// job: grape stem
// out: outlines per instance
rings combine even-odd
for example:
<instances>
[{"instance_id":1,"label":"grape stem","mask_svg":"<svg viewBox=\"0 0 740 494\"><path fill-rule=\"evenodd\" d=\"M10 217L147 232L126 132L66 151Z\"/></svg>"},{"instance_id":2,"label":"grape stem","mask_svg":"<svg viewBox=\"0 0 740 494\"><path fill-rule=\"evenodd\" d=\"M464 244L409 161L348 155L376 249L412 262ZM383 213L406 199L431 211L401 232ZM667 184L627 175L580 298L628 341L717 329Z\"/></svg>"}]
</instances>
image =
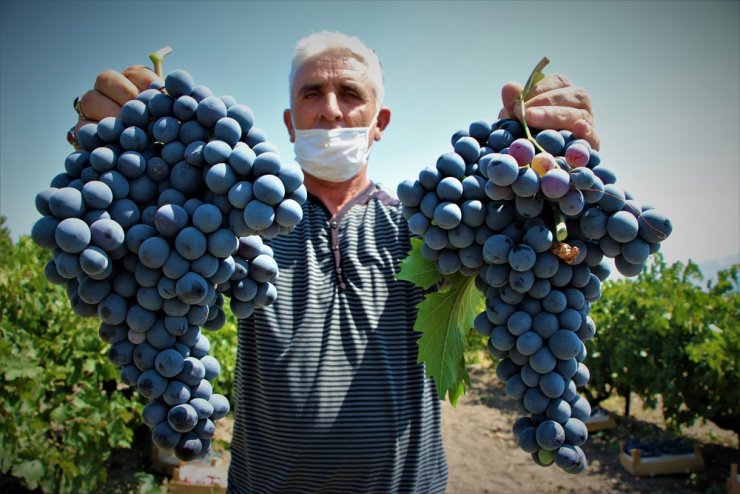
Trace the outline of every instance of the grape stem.
<instances>
[{"instance_id":1,"label":"grape stem","mask_svg":"<svg viewBox=\"0 0 740 494\"><path fill-rule=\"evenodd\" d=\"M542 71L545 66L549 64L549 60L547 57L543 57L533 70L530 75L517 101L519 105L523 126L528 140L532 142L535 147L541 152L546 152L532 136L528 125L526 121L526 113L525 100L534 86L545 77Z\"/></svg>"},{"instance_id":2,"label":"grape stem","mask_svg":"<svg viewBox=\"0 0 740 494\"><path fill-rule=\"evenodd\" d=\"M532 136L526 120L526 108L525 101L530 92L536 84L544 78L543 70L549 63L548 57L543 57L530 74L528 79L517 101L519 105L523 126L528 140L534 145L539 152L546 152L538 142ZM561 242L567 238L568 233L564 215L557 207L553 207L553 217L555 225L556 235L557 240Z\"/></svg>"},{"instance_id":3,"label":"grape stem","mask_svg":"<svg viewBox=\"0 0 740 494\"><path fill-rule=\"evenodd\" d=\"M159 49L149 55L150 60L154 63L154 70L157 75L161 78L163 77L163 62L165 57L172 52L172 48L168 46Z\"/></svg>"},{"instance_id":4,"label":"grape stem","mask_svg":"<svg viewBox=\"0 0 740 494\"><path fill-rule=\"evenodd\" d=\"M565 218L563 214L557 206L553 206L553 218L555 225L556 234L556 238L559 242L563 242L567 238L568 234Z\"/></svg>"}]
</instances>

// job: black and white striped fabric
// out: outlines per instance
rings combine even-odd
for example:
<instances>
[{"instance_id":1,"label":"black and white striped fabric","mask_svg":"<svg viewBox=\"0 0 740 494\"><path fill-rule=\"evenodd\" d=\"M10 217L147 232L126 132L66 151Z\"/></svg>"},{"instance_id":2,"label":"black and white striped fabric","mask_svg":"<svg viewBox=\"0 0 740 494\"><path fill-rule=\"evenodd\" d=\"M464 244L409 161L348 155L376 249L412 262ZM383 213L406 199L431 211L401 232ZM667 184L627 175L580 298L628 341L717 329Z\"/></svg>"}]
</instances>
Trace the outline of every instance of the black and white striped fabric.
<instances>
[{"instance_id":1,"label":"black and white striped fabric","mask_svg":"<svg viewBox=\"0 0 740 494\"><path fill-rule=\"evenodd\" d=\"M304 206L304 219L291 234L271 241L279 267L278 300L270 307L258 309L250 319L239 322L239 344L235 382L235 419L228 484L228 493L444 493L447 480L447 467L440 431L440 407L433 381L425 378L423 365L417 364L417 336L413 327L422 292L410 284L393 279L409 249L409 233L396 200L373 184L332 218L318 200L309 197Z\"/></svg>"}]
</instances>

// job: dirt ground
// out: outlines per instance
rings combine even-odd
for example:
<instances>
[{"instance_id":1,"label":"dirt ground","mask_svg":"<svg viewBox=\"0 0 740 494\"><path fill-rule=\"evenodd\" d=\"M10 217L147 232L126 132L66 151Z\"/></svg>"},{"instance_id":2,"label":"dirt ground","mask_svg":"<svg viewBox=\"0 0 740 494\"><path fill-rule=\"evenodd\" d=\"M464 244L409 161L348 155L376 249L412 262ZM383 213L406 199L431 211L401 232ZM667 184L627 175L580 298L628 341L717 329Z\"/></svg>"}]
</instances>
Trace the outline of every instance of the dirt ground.
<instances>
[{"instance_id":1,"label":"dirt ground","mask_svg":"<svg viewBox=\"0 0 740 494\"><path fill-rule=\"evenodd\" d=\"M501 384L490 367L478 365L469 369L473 384L454 409L447 401L442 405L443 433L449 468L448 494L474 494L503 493L507 494L566 493L620 494L628 493L671 494L723 494L732 462L740 464L740 454L737 437L710 424L698 425L685 431L687 437L698 442L706 467L701 473L639 478L629 473L618 461L619 441L634 437L665 437L660 411L644 410L637 398L632 401L632 418L622 418L623 402L612 400L604 404L618 424L615 428L593 433L584 447L589 462L585 471L577 475L566 474L555 465L545 469L533 463L529 455L517 448L510 427L520 414L515 408L513 401L506 398ZM137 430L134 448L114 451L109 472L111 483L99 492L107 494L131 492L119 482L132 482L135 475L154 473L151 482L161 485L163 493L174 492L168 488L169 479L152 469L149 431L143 426ZM231 418L225 418L218 422L216 443L226 463L228 456L221 445L230 441ZM27 494L31 492L21 487L18 481L7 476L0 476L0 494Z\"/></svg>"},{"instance_id":2,"label":"dirt ground","mask_svg":"<svg viewBox=\"0 0 740 494\"><path fill-rule=\"evenodd\" d=\"M705 461L705 471L697 474L639 478L632 475L618 462L618 440L646 433L661 433L662 420L658 411L644 411L633 403L633 413L641 420L616 417L617 428L594 433L584 447L589 463L587 469L579 475L569 475L556 466L544 468L533 463L529 455L519 449L511 432L511 424L521 415L515 408L513 401L506 398L501 384L491 370L481 366L472 368L473 386L454 409L447 401L443 405L443 432L449 468L448 494L506 493L511 494L548 493L648 493L652 494L713 493L725 492L724 488L731 462L740 462L740 453L735 436L710 425L692 428L689 433L703 444L702 451ZM611 405L617 416L621 411L621 404L616 402ZM715 443L709 444L709 437L715 435Z\"/></svg>"}]
</instances>

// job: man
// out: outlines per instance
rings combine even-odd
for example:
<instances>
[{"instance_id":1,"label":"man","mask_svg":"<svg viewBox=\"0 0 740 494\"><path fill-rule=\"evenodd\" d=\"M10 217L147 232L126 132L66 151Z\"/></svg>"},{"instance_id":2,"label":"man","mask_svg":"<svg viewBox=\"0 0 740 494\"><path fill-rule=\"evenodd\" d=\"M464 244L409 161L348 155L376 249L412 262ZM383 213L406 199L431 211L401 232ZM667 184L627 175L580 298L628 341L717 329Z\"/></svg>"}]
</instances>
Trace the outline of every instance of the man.
<instances>
[{"instance_id":1,"label":"man","mask_svg":"<svg viewBox=\"0 0 740 494\"><path fill-rule=\"evenodd\" d=\"M290 78L290 109L284 111L284 120L304 174L309 197L304 206L304 218L292 233L270 241L280 269L278 301L240 322L235 387L235 421L228 492L239 493L445 492L448 473L440 430L440 408L433 381L425 378L423 365L417 364L417 335L413 330L420 291L406 282L395 281L399 261L410 250L409 233L396 199L368 179L368 155L373 144L380 140L391 119L391 109L382 106L383 80L378 57L358 39L326 31L301 39L296 46ZM527 117L533 127L567 129L599 146L593 126L588 95L561 75L547 76L532 93ZM117 114L122 104L156 79L150 71L138 65L120 73L108 71L98 77L95 88L80 99L80 109L91 121ZM502 116L518 116L513 104L522 87L512 82L504 86Z\"/></svg>"}]
</instances>

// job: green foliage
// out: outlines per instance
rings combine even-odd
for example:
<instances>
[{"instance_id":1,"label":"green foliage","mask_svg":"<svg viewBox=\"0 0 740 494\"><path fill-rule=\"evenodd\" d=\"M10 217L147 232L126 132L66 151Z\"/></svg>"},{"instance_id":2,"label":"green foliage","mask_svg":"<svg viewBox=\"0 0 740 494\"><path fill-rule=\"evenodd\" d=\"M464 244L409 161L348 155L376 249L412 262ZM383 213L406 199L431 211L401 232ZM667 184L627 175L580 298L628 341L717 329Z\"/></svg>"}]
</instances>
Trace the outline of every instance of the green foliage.
<instances>
[{"instance_id":1,"label":"green foliage","mask_svg":"<svg viewBox=\"0 0 740 494\"><path fill-rule=\"evenodd\" d=\"M51 256L26 236L13 246L6 229L0 228L0 318L0 355L3 399L0 405L0 470L19 478L31 489L39 488L45 492L91 492L106 479L106 464L111 448L130 446L132 435L131 424L139 420L140 403L114 388L119 372L107 359L105 344L98 338L98 322L94 319L81 319L72 312L63 288L49 283L43 275L43 266Z\"/></svg>"},{"instance_id":2,"label":"green foliage","mask_svg":"<svg viewBox=\"0 0 740 494\"><path fill-rule=\"evenodd\" d=\"M738 264L719 274L719 283L701 288L703 276L694 263L666 265L661 256L656 256L651 265L634 280L610 281L604 284L602 299L593 306L592 316L598 326L596 337L587 343L591 378L587 390L592 400L598 403L614 392L625 395L632 391L641 396L648 406L655 407L662 397L664 415L673 428L691 424L699 418L711 420L721 427L740 434L740 298L738 292Z\"/></svg>"},{"instance_id":3,"label":"green foliage","mask_svg":"<svg viewBox=\"0 0 740 494\"><path fill-rule=\"evenodd\" d=\"M442 277L437 270L435 264L423 258L420 252L421 240L413 239L411 252L408 257L401 262L401 271L396 278L409 281L424 289L428 289L442 280L446 282L436 290L426 294L423 301L417 306L419 310L414 330L423 333L418 342L419 348L418 361L425 363L426 375L434 378L439 398L444 400L447 395L453 407L465 390L465 385L471 383L465 364L465 351L475 344L473 338L469 344L469 334L475 317L480 311L482 295L475 285L475 277L468 277L458 274L448 277Z\"/></svg>"},{"instance_id":4,"label":"green foliage","mask_svg":"<svg viewBox=\"0 0 740 494\"><path fill-rule=\"evenodd\" d=\"M212 382L215 392L225 395L233 405L234 372L235 374L237 348L238 344L237 324L237 320L231 311L228 302L223 307L226 313L226 323L220 330L209 332L205 332L211 343L211 349L209 353L217 359L221 366L221 372Z\"/></svg>"}]
</instances>

